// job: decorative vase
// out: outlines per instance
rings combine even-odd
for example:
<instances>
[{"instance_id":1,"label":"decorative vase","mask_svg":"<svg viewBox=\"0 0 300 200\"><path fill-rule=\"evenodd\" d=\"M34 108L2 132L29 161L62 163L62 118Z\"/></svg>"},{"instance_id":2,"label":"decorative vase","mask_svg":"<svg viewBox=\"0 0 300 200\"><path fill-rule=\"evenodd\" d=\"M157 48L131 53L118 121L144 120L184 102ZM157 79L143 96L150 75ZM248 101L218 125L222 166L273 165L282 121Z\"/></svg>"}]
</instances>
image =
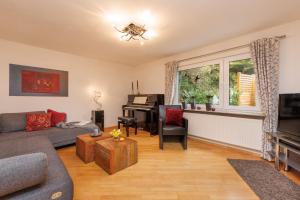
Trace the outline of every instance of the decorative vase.
<instances>
[{"instance_id":1,"label":"decorative vase","mask_svg":"<svg viewBox=\"0 0 300 200\"><path fill-rule=\"evenodd\" d=\"M207 111L211 111L212 109L213 96L208 95L206 96L207 98L206 109Z\"/></svg>"},{"instance_id":2,"label":"decorative vase","mask_svg":"<svg viewBox=\"0 0 300 200\"><path fill-rule=\"evenodd\" d=\"M186 102L182 102L182 108L185 109L186 109Z\"/></svg>"},{"instance_id":3,"label":"decorative vase","mask_svg":"<svg viewBox=\"0 0 300 200\"><path fill-rule=\"evenodd\" d=\"M195 109L195 102L192 102L191 105L191 109Z\"/></svg>"},{"instance_id":4,"label":"decorative vase","mask_svg":"<svg viewBox=\"0 0 300 200\"><path fill-rule=\"evenodd\" d=\"M206 103L206 111L211 111L212 109L212 104L210 103Z\"/></svg>"},{"instance_id":5,"label":"decorative vase","mask_svg":"<svg viewBox=\"0 0 300 200\"><path fill-rule=\"evenodd\" d=\"M116 137L113 137L113 138L115 142L119 142L120 140L120 136Z\"/></svg>"},{"instance_id":6,"label":"decorative vase","mask_svg":"<svg viewBox=\"0 0 300 200\"><path fill-rule=\"evenodd\" d=\"M195 109L196 108L195 97L192 97L191 102L191 109Z\"/></svg>"}]
</instances>

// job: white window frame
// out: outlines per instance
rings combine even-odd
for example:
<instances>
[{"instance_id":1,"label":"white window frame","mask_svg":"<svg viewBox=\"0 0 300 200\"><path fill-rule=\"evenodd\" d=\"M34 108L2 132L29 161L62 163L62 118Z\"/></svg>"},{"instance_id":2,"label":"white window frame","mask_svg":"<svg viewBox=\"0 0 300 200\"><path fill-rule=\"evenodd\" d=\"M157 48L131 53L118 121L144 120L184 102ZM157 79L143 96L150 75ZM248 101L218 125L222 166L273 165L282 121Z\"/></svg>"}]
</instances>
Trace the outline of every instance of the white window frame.
<instances>
[{"instance_id":1,"label":"white window frame","mask_svg":"<svg viewBox=\"0 0 300 200\"><path fill-rule=\"evenodd\" d=\"M251 55L249 51L244 51L243 53L232 55L224 56L224 57L207 61L200 62L184 65L179 67L178 71L183 71L189 69L203 67L209 65L219 64L220 68L219 87L219 105L214 105L214 107L218 110L226 112L231 112L244 113L242 112L251 113L261 113L260 100L259 101L258 91L256 87L256 106L237 106L229 105L229 63L232 61L247 59L251 59ZM177 100L178 98L179 92L179 83L178 86L176 92ZM205 104L197 104L198 107L199 105L202 109L204 108L205 110ZM178 78L178 84L179 80Z\"/></svg>"},{"instance_id":2,"label":"white window frame","mask_svg":"<svg viewBox=\"0 0 300 200\"><path fill-rule=\"evenodd\" d=\"M225 110L234 111L244 111L257 112L255 113L260 112L260 106L257 89L256 87L256 106L239 106L229 105L229 94L230 90L229 75L229 66L230 62L240 60L248 59L250 58L251 60L251 54L249 53L245 53L243 54L227 57L224 60L224 108Z\"/></svg>"},{"instance_id":3,"label":"white window frame","mask_svg":"<svg viewBox=\"0 0 300 200\"><path fill-rule=\"evenodd\" d=\"M224 106L223 98L224 100L223 94L224 88L223 90L223 85L224 79L223 81L224 75L223 76L224 68L224 64L223 59L215 59L213 60L200 62L187 65L180 67L179 66L178 72L181 71L182 71L195 68L199 68L204 67L210 65L214 65L219 64L220 68L219 81L219 104L213 106L217 109L222 109ZM202 108L206 107L205 106L205 104L197 104L197 106L199 106ZM177 97L179 94L179 85L177 91Z\"/></svg>"}]
</instances>

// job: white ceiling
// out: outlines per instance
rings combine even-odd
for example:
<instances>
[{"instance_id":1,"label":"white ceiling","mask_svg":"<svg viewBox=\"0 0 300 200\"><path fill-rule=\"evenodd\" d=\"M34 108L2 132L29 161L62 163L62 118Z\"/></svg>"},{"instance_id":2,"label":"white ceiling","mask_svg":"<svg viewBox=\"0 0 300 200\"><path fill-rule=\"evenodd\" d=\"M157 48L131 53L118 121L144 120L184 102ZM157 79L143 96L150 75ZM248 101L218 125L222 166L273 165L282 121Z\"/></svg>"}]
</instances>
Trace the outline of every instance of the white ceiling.
<instances>
[{"instance_id":1,"label":"white ceiling","mask_svg":"<svg viewBox=\"0 0 300 200\"><path fill-rule=\"evenodd\" d=\"M106 60L135 66L156 59L185 51L247 33L295 20L300 18L300 0L294 0L105 0L6 0L0 0L0 38L11 40L36 46L93 58ZM142 46L137 42L121 42L116 37L116 32L104 18L103 13L114 12L133 14L145 10L150 10L156 19L155 29L158 37L148 41Z\"/></svg>"}]
</instances>

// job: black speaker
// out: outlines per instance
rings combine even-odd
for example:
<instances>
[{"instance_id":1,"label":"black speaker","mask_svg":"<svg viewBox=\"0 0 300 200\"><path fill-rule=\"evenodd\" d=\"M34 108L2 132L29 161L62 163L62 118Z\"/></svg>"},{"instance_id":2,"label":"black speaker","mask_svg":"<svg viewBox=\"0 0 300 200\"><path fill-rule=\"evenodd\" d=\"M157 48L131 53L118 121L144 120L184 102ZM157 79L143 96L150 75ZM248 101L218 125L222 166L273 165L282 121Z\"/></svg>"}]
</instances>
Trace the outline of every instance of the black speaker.
<instances>
[{"instance_id":1,"label":"black speaker","mask_svg":"<svg viewBox=\"0 0 300 200\"><path fill-rule=\"evenodd\" d=\"M99 127L101 131L104 131L104 110L98 110L96 111L92 111L92 115L91 119L93 123L94 123Z\"/></svg>"}]
</instances>

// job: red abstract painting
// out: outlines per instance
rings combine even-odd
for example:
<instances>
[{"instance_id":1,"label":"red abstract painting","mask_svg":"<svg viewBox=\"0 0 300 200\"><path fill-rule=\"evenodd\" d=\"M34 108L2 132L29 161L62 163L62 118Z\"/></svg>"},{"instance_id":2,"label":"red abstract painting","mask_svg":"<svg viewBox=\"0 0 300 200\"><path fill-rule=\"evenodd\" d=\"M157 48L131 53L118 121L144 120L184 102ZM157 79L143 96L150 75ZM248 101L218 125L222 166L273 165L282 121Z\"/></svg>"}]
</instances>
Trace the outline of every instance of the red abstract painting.
<instances>
[{"instance_id":1,"label":"red abstract painting","mask_svg":"<svg viewBox=\"0 0 300 200\"><path fill-rule=\"evenodd\" d=\"M60 92L60 75L57 73L52 73L40 72L34 71L22 70L21 74L22 92L27 93L45 93L56 94Z\"/></svg>"}]
</instances>

